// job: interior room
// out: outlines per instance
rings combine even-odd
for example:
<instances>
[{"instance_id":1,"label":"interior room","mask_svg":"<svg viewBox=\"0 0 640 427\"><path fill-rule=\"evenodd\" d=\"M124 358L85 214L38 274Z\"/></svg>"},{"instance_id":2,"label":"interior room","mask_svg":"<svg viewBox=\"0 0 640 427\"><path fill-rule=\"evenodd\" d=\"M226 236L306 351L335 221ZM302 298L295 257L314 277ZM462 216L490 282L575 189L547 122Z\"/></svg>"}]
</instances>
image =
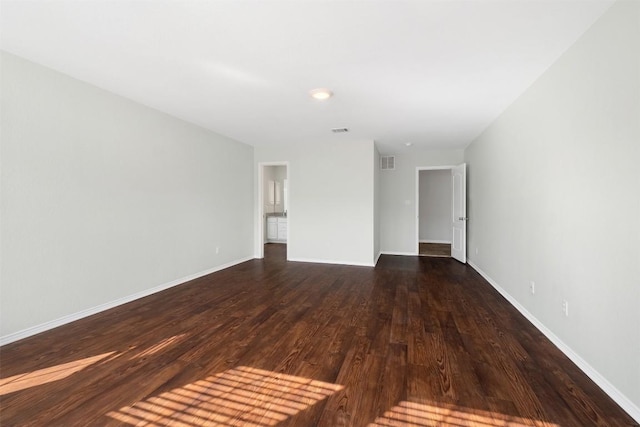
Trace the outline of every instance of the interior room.
<instances>
[{"instance_id":1,"label":"interior room","mask_svg":"<svg viewBox=\"0 0 640 427\"><path fill-rule=\"evenodd\" d=\"M101 2L0 0L0 425L311 426L639 426L640 418L640 224L640 35L640 1L629 0L527 1L260 1ZM450 245L443 256L421 256L421 244Z\"/></svg>"},{"instance_id":2,"label":"interior room","mask_svg":"<svg viewBox=\"0 0 640 427\"><path fill-rule=\"evenodd\" d=\"M262 224L264 228L263 237L263 244L279 244L286 245L288 237L288 189L289 185L287 175L287 168L286 164L282 164L274 165L262 165L258 172L262 174L262 181L263 195L261 204L262 208L261 216L263 220ZM264 248L260 256L264 258Z\"/></svg>"},{"instance_id":3,"label":"interior room","mask_svg":"<svg viewBox=\"0 0 640 427\"><path fill-rule=\"evenodd\" d=\"M418 170L417 202L418 212L418 242L419 248L418 253L423 256L446 257L451 257L452 231L453 202L452 171L448 168L443 169L428 169Z\"/></svg>"}]
</instances>

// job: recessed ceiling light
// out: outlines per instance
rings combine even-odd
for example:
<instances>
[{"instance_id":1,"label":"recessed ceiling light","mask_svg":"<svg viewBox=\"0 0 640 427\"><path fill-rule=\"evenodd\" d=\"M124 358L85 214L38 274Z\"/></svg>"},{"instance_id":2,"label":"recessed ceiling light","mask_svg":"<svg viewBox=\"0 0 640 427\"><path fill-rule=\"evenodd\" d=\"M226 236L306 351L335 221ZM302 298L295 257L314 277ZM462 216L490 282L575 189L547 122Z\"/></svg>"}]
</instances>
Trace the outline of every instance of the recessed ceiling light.
<instances>
[{"instance_id":1,"label":"recessed ceiling light","mask_svg":"<svg viewBox=\"0 0 640 427\"><path fill-rule=\"evenodd\" d=\"M311 97L318 100L324 100L328 99L333 96L333 92L331 90L324 88L317 88L315 89L314 89L309 92Z\"/></svg>"},{"instance_id":2,"label":"recessed ceiling light","mask_svg":"<svg viewBox=\"0 0 640 427\"><path fill-rule=\"evenodd\" d=\"M412 146L414 144L410 142L406 142L404 145L408 147Z\"/></svg>"}]
</instances>

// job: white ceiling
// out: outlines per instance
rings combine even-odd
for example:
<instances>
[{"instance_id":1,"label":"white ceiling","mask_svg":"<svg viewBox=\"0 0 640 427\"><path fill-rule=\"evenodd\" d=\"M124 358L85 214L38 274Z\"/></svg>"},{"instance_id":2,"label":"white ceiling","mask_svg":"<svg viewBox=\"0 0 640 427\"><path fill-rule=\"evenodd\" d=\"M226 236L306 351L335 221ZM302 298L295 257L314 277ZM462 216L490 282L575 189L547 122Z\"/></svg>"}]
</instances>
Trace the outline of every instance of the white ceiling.
<instances>
[{"instance_id":1,"label":"white ceiling","mask_svg":"<svg viewBox=\"0 0 640 427\"><path fill-rule=\"evenodd\" d=\"M30 1L1 1L0 6L0 45L2 49L251 145L320 143L330 140L375 140L383 155L425 148L464 148L569 47L612 3L608 0L553 0L327 1L315 0L281 1L259 0L191 1ZM309 89L328 86L336 95L328 101L318 102L308 96ZM347 127L351 131L343 135L329 132L333 127Z\"/></svg>"}]
</instances>

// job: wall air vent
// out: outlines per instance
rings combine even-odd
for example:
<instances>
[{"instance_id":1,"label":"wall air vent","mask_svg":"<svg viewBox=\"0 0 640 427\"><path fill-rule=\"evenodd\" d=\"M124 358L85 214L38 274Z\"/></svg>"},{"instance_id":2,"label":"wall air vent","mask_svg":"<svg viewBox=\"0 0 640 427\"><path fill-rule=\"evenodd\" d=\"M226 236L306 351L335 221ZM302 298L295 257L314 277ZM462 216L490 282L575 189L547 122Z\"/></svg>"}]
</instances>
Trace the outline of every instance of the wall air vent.
<instances>
[{"instance_id":1,"label":"wall air vent","mask_svg":"<svg viewBox=\"0 0 640 427\"><path fill-rule=\"evenodd\" d=\"M395 170L395 157L393 156L382 156L380 159L380 166L382 170Z\"/></svg>"},{"instance_id":2,"label":"wall air vent","mask_svg":"<svg viewBox=\"0 0 640 427\"><path fill-rule=\"evenodd\" d=\"M334 133L345 133L349 131L348 128L333 128L330 130Z\"/></svg>"}]
</instances>

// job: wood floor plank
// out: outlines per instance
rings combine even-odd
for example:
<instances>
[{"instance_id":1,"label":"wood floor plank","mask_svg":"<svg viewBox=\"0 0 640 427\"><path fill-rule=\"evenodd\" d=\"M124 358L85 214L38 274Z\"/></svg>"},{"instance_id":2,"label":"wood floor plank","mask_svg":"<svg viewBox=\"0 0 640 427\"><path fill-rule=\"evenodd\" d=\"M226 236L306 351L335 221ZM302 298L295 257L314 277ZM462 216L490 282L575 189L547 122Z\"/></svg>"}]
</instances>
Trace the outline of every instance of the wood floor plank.
<instances>
[{"instance_id":1,"label":"wood floor plank","mask_svg":"<svg viewBox=\"0 0 640 427\"><path fill-rule=\"evenodd\" d=\"M409 278L407 274L399 276L396 288L395 297L392 314L390 337L390 343L407 344L407 330L409 321L408 314L408 286Z\"/></svg>"},{"instance_id":2,"label":"wood floor plank","mask_svg":"<svg viewBox=\"0 0 640 427\"><path fill-rule=\"evenodd\" d=\"M317 425L336 426L351 426L356 422L358 414L357 412L360 399L363 397L367 376L375 374L367 370L368 366L365 366L365 359L370 349L370 339L365 336L355 335L353 343L345 357L344 362L335 380L342 388L328 398L321 416Z\"/></svg>"},{"instance_id":3,"label":"wood floor plank","mask_svg":"<svg viewBox=\"0 0 640 427\"><path fill-rule=\"evenodd\" d=\"M265 245L265 260L253 260L0 348L0 426L46 425L65 426L280 426L473 426L494 427L506 425L566 427L638 425L469 266L447 258L382 256L376 268L286 262L286 245Z\"/></svg>"}]
</instances>

